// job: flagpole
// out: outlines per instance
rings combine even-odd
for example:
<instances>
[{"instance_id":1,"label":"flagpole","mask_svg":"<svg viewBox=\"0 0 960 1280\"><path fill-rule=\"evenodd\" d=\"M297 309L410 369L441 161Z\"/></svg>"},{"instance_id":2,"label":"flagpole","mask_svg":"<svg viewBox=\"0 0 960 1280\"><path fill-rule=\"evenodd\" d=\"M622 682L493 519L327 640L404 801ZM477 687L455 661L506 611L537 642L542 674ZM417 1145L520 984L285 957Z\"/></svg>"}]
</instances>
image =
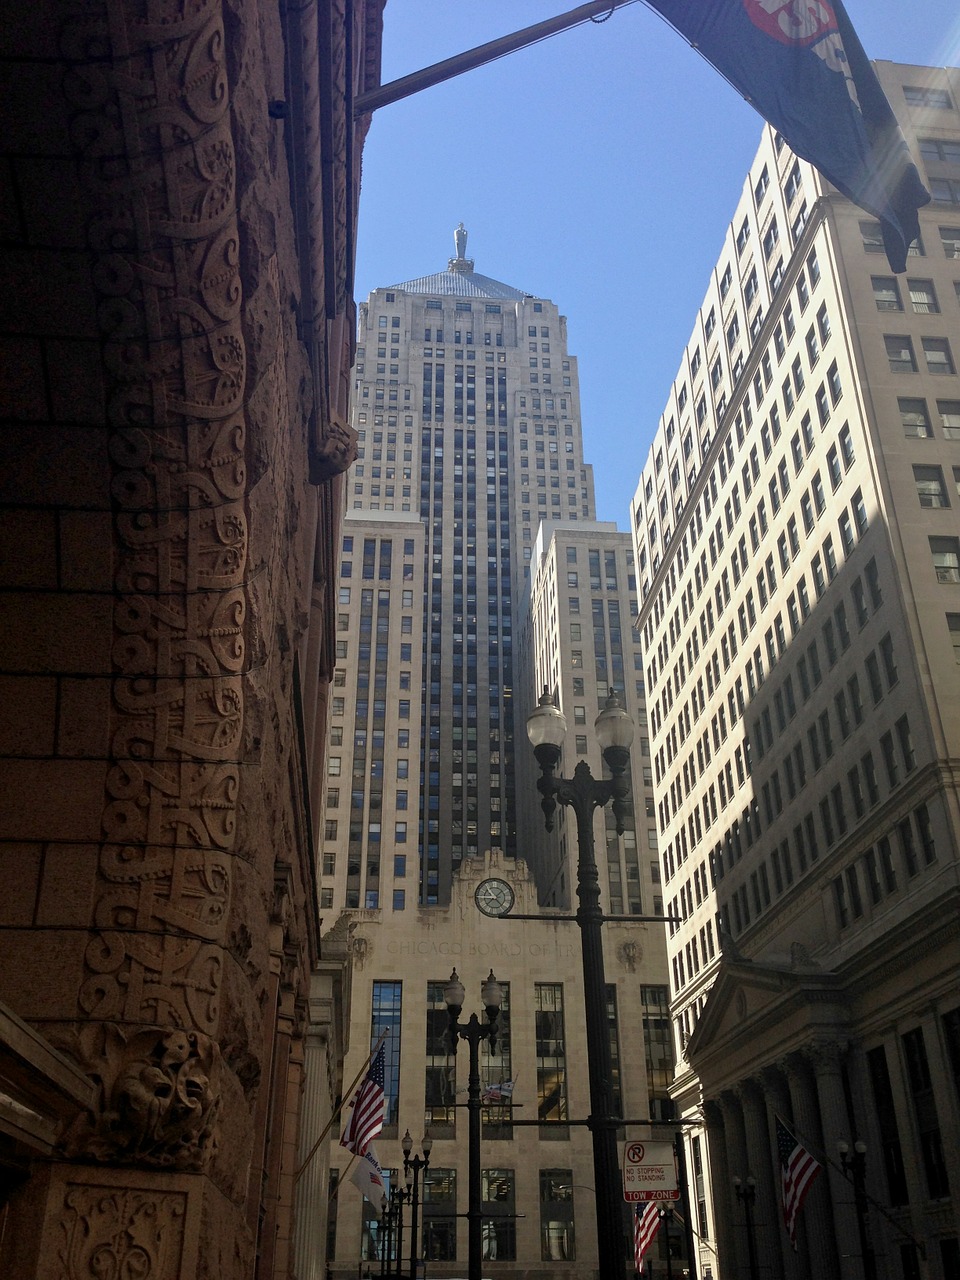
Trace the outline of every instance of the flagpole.
<instances>
[{"instance_id":1,"label":"flagpole","mask_svg":"<svg viewBox=\"0 0 960 1280\"><path fill-rule=\"evenodd\" d=\"M342 1177L337 1180L328 1197L328 1203L338 1198L340 1187L346 1179L355 1161L358 1158L356 1152L351 1154L351 1160L343 1171Z\"/></svg>"},{"instance_id":2,"label":"flagpole","mask_svg":"<svg viewBox=\"0 0 960 1280\"><path fill-rule=\"evenodd\" d=\"M352 1098L354 1089L369 1067L373 1059L388 1035L389 1029L385 1027L368 1057L359 1070L350 1086L343 1093L340 1104L335 1108L330 1118L308 1154L297 1170L295 1176L295 1185L299 1180L336 1121L346 1102Z\"/></svg>"},{"instance_id":3,"label":"flagpole","mask_svg":"<svg viewBox=\"0 0 960 1280\"><path fill-rule=\"evenodd\" d=\"M792 1124L788 1124L781 1117L781 1122L815 1157L819 1155L820 1161L836 1170L852 1186L852 1182L843 1168L819 1143L811 1140ZM901 1236L912 1243L917 1249L922 1260L926 1260L926 1252L924 1244L901 1225L880 1201L874 1197L864 1188L865 1197L894 1228Z\"/></svg>"}]
</instances>

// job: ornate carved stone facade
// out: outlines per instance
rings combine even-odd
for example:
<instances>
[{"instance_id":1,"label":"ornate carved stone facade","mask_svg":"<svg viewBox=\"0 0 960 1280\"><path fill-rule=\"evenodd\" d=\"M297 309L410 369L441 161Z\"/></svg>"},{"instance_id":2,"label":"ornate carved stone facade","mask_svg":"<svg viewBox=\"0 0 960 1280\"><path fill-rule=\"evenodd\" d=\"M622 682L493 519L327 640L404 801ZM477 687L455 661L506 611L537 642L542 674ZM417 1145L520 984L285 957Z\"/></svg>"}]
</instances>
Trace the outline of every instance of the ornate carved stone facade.
<instances>
[{"instance_id":1,"label":"ornate carved stone facade","mask_svg":"<svg viewBox=\"0 0 960 1280\"><path fill-rule=\"evenodd\" d=\"M35 1142L17 1146L18 1169L28 1170L29 1151L55 1150L48 1172L31 1176L1 1205L0 1272L19 1275L289 1275L293 1168L309 982L318 954L310 799L322 766L324 683L330 673L333 550L352 445L341 427L351 353L353 239L363 127L352 123L351 96L378 76L381 0L283 15L252 0L122 0L118 3L66 1L24 7L6 42L4 295L0 347L5 368L0 599L0 678L7 708L0 744L0 870L8 888L0 912L0 996L62 1056L37 1049L60 1112Z\"/></svg>"}]
</instances>

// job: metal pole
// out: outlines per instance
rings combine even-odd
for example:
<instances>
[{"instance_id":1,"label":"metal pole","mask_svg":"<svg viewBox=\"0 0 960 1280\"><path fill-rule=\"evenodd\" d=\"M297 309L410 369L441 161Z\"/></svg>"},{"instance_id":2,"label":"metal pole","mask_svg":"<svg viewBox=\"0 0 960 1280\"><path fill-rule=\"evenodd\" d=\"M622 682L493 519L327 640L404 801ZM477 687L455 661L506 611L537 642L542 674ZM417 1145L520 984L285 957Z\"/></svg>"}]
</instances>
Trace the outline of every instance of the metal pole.
<instances>
[{"instance_id":1,"label":"metal pole","mask_svg":"<svg viewBox=\"0 0 960 1280\"><path fill-rule=\"evenodd\" d=\"M412 1197L412 1212L409 1280L416 1280L416 1271L419 1249L419 1211L420 1171L427 1168L429 1161L418 1156L414 1156L408 1163L413 1172Z\"/></svg>"},{"instance_id":2,"label":"metal pole","mask_svg":"<svg viewBox=\"0 0 960 1280\"><path fill-rule=\"evenodd\" d=\"M359 116L395 102L553 35L631 2L631 0L593 0L568 12L543 21L464 52L357 96L354 100L354 117Z\"/></svg>"},{"instance_id":3,"label":"metal pole","mask_svg":"<svg viewBox=\"0 0 960 1280\"><path fill-rule=\"evenodd\" d=\"M612 1061L607 1021L607 999L602 939L602 916L593 831L594 795L588 794L571 801L577 820L578 844L578 899L577 922L581 932L582 964L586 1018L588 1071L591 1111L589 1127L592 1132L597 1224L599 1274L604 1278L624 1275L623 1219L616 1132L613 1121Z\"/></svg>"},{"instance_id":4,"label":"metal pole","mask_svg":"<svg viewBox=\"0 0 960 1280\"><path fill-rule=\"evenodd\" d=\"M734 1187L737 1200L743 1203L744 1209L746 1234L747 1238L748 1262L751 1280L759 1280L759 1273L754 1232L753 1211L756 1194L756 1186L753 1177L749 1175L745 1185L741 1184L739 1177L734 1178Z\"/></svg>"},{"instance_id":5,"label":"metal pole","mask_svg":"<svg viewBox=\"0 0 960 1280\"><path fill-rule=\"evenodd\" d=\"M666 1237L667 1253L667 1280L672 1280L673 1275L672 1266L672 1257L670 1241L670 1227L672 1215L672 1210L668 1207L661 1210L664 1221L664 1228Z\"/></svg>"},{"instance_id":6,"label":"metal pole","mask_svg":"<svg viewBox=\"0 0 960 1280\"><path fill-rule=\"evenodd\" d=\"M469 1017L465 1035L461 1030L461 1036L466 1039L469 1047L468 1096L467 1094L469 1171L468 1182L468 1280L482 1280L482 1225L480 1147L481 1125L481 1094L479 1064L479 1047L483 1030L475 1013Z\"/></svg>"},{"instance_id":7,"label":"metal pole","mask_svg":"<svg viewBox=\"0 0 960 1280\"><path fill-rule=\"evenodd\" d=\"M868 1203L865 1186L866 1160L866 1146L859 1140L855 1145L853 1154L848 1156L845 1144L840 1148L841 1163L844 1173L849 1169L852 1174L859 1240L864 1280L876 1280L877 1276L876 1261L867 1227Z\"/></svg>"},{"instance_id":8,"label":"metal pole","mask_svg":"<svg viewBox=\"0 0 960 1280\"><path fill-rule=\"evenodd\" d=\"M674 1138L674 1148L677 1162L678 1178L683 1208L685 1242L689 1272L689 1280L697 1280L697 1270L695 1261L693 1223L688 1182L684 1140L682 1131L678 1131Z\"/></svg>"},{"instance_id":9,"label":"metal pole","mask_svg":"<svg viewBox=\"0 0 960 1280\"><path fill-rule=\"evenodd\" d=\"M403 1202L403 1194L401 1190L395 1187L392 1191L392 1197L396 1218L395 1253L391 1258L390 1274L393 1280L400 1280L401 1275L400 1271L402 1255L402 1238L403 1224L402 1220Z\"/></svg>"}]
</instances>

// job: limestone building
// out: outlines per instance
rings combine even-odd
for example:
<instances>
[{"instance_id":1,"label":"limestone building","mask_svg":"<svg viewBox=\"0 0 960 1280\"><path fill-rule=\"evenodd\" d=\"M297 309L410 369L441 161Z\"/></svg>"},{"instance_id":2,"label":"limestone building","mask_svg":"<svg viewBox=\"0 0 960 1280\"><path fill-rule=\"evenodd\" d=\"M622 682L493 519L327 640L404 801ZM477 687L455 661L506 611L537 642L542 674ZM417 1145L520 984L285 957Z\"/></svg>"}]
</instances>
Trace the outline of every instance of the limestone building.
<instances>
[{"instance_id":1,"label":"limestone building","mask_svg":"<svg viewBox=\"0 0 960 1280\"><path fill-rule=\"evenodd\" d=\"M761 1275L943 1278L959 1273L960 1050L957 769L960 752L960 235L960 78L956 71L881 63L876 69L932 195L904 276L890 275L875 221L842 197L766 128L658 427L632 506L663 891L670 912L683 918L668 938L677 1058L675 1097L709 1155L710 1183L697 1192L701 1234L716 1243L722 1277L748 1274L747 1224L730 1179L756 1177L755 1240ZM825 1165L801 1217L799 1253L793 1254L779 1220L775 1112L784 1117ZM867 1218L861 1222L836 1144L865 1142Z\"/></svg>"},{"instance_id":2,"label":"limestone building","mask_svg":"<svg viewBox=\"0 0 960 1280\"><path fill-rule=\"evenodd\" d=\"M355 331L352 273L360 153L368 119L353 121L353 94L379 83L381 1L286 7L207 0L191 5L68 3L8 6L3 36L3 122L0 494L0 876L0 1273L7 1277L286 1278L322 1252L322 1213L294 1214L298 1141L323 1127L339 1088L348 952L319 948L313 823L324 779L326 691L334 667L334 585L345 472L356 449L346 407ZM305 1060L314 1076L306 1125L300 1115Z\"/></svg>"},{"instance_id":3,"label":"limestone building","mask_svg":"<svg viewBox=\"0 0 960 1280\"><path fill-rule=\"evenodd\" d=\"M386 1025L388 1122L376 1148L385 1167L399 1167L398 1139L408 1128L416 1143L427 1129L435 1142L419 1252L434 1277L462 1275L467 1260L467 1152L456 1070L443 1045L443 986L455 964L468 990L468 1014L491 965L510 992L505 1056L484 1060L485 1083L516 1080L514 1119L545 1124L511 1124L509 1111L493 1109L484 1121L485 1261L498 1275L584 1275L596 1253L591 1143L586 1129L560 1121L586 1118L588 1099L579 935L571 922L491 920L479 912L473 895L482 878L509 882L521 911L537 914L539 903L570 911L573 851L547 842L524 721L536 701L533 653L551 655L563 635L563 670L549 668L571 722L570 752L589 753L578 737L614 683L640 717L642 690L630 620L637 607L629 536L595 522L591 469L583 459L576 366L556 304L476 273L461 230L448 270L374 292L360 310L353 420L360 444L343 531L319 884L323 924L348 937L354 962L349 1079ZM644 1118L669 1105L665 946L660 923L611 926L606 939L611 1024L625 1116ZM346 1181L350 1156L341 1150L330 1174L337 1226L328 1261L336 1279L352 1276L382 1248L374 1209ZM608 865L624 913L656 910L642 768L634 770L637 824L604 852L604 893ZM563 562L563 602L539 601L532 613L525 601L559 555ZM589 679L570 669L565 647L575 624L589 637ZM570 622L570 554L582 560L583 622ZM589 622L595 596L604 625Z\"/></svg>"}]
</instances>

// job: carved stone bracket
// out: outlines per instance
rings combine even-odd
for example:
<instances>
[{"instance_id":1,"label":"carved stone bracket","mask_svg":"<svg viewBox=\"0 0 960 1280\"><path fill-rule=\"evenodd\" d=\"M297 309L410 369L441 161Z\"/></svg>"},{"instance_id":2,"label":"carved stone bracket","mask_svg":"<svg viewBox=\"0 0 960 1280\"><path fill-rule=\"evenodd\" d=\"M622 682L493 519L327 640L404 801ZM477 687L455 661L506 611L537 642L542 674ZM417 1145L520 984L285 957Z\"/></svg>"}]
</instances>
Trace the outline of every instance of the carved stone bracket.
<instances>
[{"instance_id":1,"label":"carved stone bracket","mask_svg":"<svg viewBox=\"0 0 960 1280\"><path fill-rule=\"evenodd\" d=\"M200 1170L216 1151L218 1115L221 1095L221 1056L217 1045L203 1034L172 1028L143 1029L128 1033L113 1023L85 1026L72 1048L99 1086L95 1108L75 1124L65 1139L67 1154L113 1163L125 1163L180 1170Z\"/></svg>"}]
</instances>

